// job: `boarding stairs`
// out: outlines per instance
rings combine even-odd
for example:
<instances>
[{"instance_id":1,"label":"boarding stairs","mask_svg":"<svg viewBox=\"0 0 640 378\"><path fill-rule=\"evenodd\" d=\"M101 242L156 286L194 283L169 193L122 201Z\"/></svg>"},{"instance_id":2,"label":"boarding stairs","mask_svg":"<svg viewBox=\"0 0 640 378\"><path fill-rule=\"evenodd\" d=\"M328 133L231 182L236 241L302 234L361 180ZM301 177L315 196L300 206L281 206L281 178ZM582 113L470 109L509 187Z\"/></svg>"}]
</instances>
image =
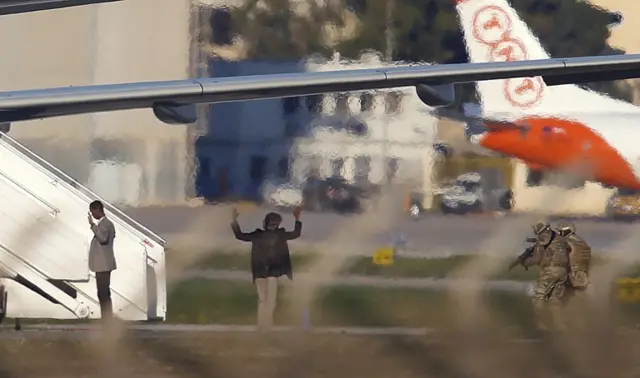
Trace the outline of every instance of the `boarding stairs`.
<instances>
[{"instance_id":1,"label":"boarding stairs","mask_svg":"<svg viewBox=\"0 0 640 378\"><path fill-rule=\"evenodd\" d=\"M0 133L0 317L21 318L82 319L100 318L100 311L94 274L88 270L88 250L92 235L87 220L89 203L99 198L104 204L107 216L115 224L116 234L114 246L118 268L112 273L111 286L114 314L120 319L133 321L164 320L166 316L166 285L164 240L4 133Z\"/></svg>"}]
</instances>

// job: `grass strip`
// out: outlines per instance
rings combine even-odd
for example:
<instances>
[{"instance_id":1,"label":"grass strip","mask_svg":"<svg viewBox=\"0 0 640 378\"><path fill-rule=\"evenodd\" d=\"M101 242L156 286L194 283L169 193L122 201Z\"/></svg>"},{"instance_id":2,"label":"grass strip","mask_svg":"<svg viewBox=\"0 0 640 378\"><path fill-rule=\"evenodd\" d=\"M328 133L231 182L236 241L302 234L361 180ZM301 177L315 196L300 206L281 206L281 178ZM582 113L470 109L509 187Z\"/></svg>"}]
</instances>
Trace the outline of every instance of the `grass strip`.
<instances>
[{"instance_id":1,"label":"grass strip","mask_svg":"<svg viewBox=\"0 0 640 378\"><path fill-rule=\"evenodd\" d=\"M322 289L317 293L316 300L308 310L311 323L315 326L394 327L431 327L439 329L451 327L456 320L457 308L453 305L451 292L434 289L423 289L351 287L335 287ZM173 287L169 293L169 308L168 321L172 323L184 323L255 324L256 318L257 295L254 287L251 283L194 279L183 282ZM529 297L522 293L495 291L486 291L483 296L483 301L502 325L530 329L532 325L532 315ZM302 325L302 313L293 313L290 304L290 292L286 286L281 286L276 316L276 323L286 325ZM615 320L625 324L634 324L640 315L640 305L636 303L624 304L613 302L611 307L621 310Z\"/></svg>"},{"instance_id":2,"label":"grass strip","mask_svg":"<svg viewBox=\"0 0 640 378\"><path fill-rule=\"evenodd\" d=\"M340 275L359 275L389 278L445 278L450 276L452 272L466 264L475 258L489 258L483 257L460 255L456 256L437 258L413 258L397 256L393 265L383 266L375 265L371 257L352 257L345 261L345 265L340 271ZM188 266L189 270L202 270L209 269L239 271L250 271L250 254L245 252L212 252L201 257ZM516 267L508 272L506 268L507 262L503 268L489 278L499 280L531 281L537 277L537 269L525 270L521 267ZM293 253L292 262L295 271L303 271L311 267L320 256L318 253ZM632 277L640 276L640 265L632 265L624 275ZM602 257L594 257L592 263L595 267L610 261ZM168 265L171 266L171 255L180 252L174 251L167 254L168 258Z\"/></svg>"},{"instance_id":3,"label":"grass strip","mask_svg":"<svg viewBox=\"0 0 640 378\"><path fill-rule=\"evenodd\" d=\"M397 288L382 288L359 286L334 286L319 289L308 311L310 322L313 326L359 327L428 327L440 330L454 326L460 310L455 305L451 291L435 289ZM213 324L252 325L256 323L257 294L252 282L202 279L195 279L181 282L169 288L167 322L175 324ZM500 326L518 328L526 331L531 330L533 321L529 297L524 293L493 290L485 290L481 299ZM302 310L293 310L291 304L291 286L280 284L276 314L276 324L299 326L304 322ZM636 326L640 317L640 296L636 295L633 302L626 303L618 301L618 296L614 295L607 309L613 315L612 322L627 326ZM24 319L23 324L38 323L57 324L87 322L44 319Z\"/></svg>"}]
</instances>

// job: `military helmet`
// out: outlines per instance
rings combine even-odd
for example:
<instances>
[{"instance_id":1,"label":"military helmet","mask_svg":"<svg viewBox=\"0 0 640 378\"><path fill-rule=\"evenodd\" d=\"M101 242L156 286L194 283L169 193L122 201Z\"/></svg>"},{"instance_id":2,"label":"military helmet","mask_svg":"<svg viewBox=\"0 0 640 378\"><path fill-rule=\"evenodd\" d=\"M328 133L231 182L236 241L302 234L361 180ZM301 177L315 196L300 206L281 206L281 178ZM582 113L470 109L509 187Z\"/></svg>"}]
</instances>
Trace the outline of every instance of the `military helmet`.
<instances>
[{"instance_id":1,"label":"military helmet","mask_svg":"<svg viewBox=\"0 0 640 378\"><path fill-rule=\"evenodd\" d=\"M263 224L264 229L267 229L269 225L273 225L276 227L278 227L282 221L282 218L280 214L273 212L269 212L271 213L266 214Z\"/></svg>"},{"instance_id":2,"label":"military helmet","mask_svg":"<svg viewBox=\"0 0 640 378\"><path fill-rule=\"evenodd\" d=\"M575 232L575 226L573 223L569 222L563 222L559 224L558 225L557 230L564 236L568 236L574 234Z\"/></svg>"},{"instance_id":3,"label":"military helmet","mask_svg":"<svg viewBox=\"0 0 640 378\"><path fill-rule=\"evenodd\" d=\"M536 235L539 235L546 231L550 229L550 224L547 222L538 222L533 226L533 230Z\"/></svg>"}]
</instances>

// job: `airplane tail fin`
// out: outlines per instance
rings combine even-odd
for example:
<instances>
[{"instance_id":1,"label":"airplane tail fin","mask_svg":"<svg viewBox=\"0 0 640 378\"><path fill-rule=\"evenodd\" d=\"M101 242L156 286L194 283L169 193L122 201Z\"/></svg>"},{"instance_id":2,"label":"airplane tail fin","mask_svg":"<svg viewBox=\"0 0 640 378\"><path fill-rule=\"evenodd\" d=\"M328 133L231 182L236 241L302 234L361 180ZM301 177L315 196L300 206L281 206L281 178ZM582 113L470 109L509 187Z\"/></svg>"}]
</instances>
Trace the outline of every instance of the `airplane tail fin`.
<instances>
[{"instance_id":1,"label":"airplane tail fin","mask_svg":"<svg viewBox=\"0 0 640 378\"><path fill-rule=\"evenodd\" d=\"M470 62L511 61L545 59L550 57L537 38L506 0L455 0ZM540 76L533 78L518 78L478 82L477 86L485 116L498 116L508 118L504 115L554 114L581 111L609 112L614 111L628 111L636 107L625 102L612 99L606 96L580 88L573 84L548 87Z\"/></svg>"}]
</instances>

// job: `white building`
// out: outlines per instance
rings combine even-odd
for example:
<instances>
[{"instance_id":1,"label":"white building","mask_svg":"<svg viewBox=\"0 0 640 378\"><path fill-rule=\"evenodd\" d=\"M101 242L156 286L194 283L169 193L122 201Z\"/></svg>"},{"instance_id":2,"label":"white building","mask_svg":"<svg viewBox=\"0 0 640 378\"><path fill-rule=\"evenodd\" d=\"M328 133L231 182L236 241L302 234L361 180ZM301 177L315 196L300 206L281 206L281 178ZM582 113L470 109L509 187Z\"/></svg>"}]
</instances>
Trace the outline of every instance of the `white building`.
<instances>
[{"instance_id":1,"label":"white building","mask_svg":"<svg viewBox=\"0 0 640 378\"><path fill-rule=\"evenodd\" d=\"M312 120L310 136L298 139L295 146L294 175L301 178L309 167L317 162L322 176L338 174L353 182L356 176L364 174L371 183L380 183L385 180L387 168L391 161L397 163L397 180L422 182L424 170L431 170L431 161L425 159L425 152L430 153L437 134L437 118L427 113L428 107L422 103L416 95L413 87L322 96L322 118ZM345 61L336 56L333 61L326 62L320 61L308 62L309 71L321 71L364 68L376 68L389 65L381 60L379 55L364 55L358 62ZM332 128L332 114L342 118L347 114L346 123Z\"/></svg>"},{"instance_id":2,"label":"white building","mask_svg":"<svg viewBox=\"0 0 640 378\"><path fill-rule=\"evenodd\" d=\"M223 26L217 32L224 35L224 17L212 19L212 10L242 4L244 0L136 0L0 17L0 48L4 53L0 65L0 81L3 90L14 90L140 81L185 79L190 76L206 76L208 55L216 55L229 59L239 59L243 53L242 43L197 46L194 36L212 34L211 21ZM193 196L194 168L193 150L195 135L203 126L169 126L158 121L149 110L135 110L103 114L71 116L12 124L10 135L55 165L111 202L132 206L180 204ZM211 8L205 12L201 5Z\"/></svg>"},{"instance_id":3,"label":"white building","mask_svg":"<svg viewBox=\"0 0 640 378\"><path fill-rule=\"evenodd\" d=\"M208 126L169 126L158 121L149 109L63 117L13 124L10 132L12 136L111 202L132 206L184 203L193 193L194 143L197 149L201 171L198 181L214 182L223 167L230 169L232 186L239 194L251 192L251 169L255 177L270 175L288 176L291 166L297 178L315 156L327 157L319 163L324 175L342 159L341 173L348 179L354 179L356 161L371 160L369 179L376 182L383 178L384 157L399 157L399 176L414 177L421 168L409 161L419 161L420 145L431 139L436 120L419 114L424 107L410 89L398 91L402 98L396 106L391 94L386 101L380 92L373 96L350 93L346 96L324 96L319 107L317 97L221 104L213 106L208 117L210 132L195 144L195 134ZM11 90L138 81L169 80L208 75L198 63L209 59L204 55L218 53L204 48L194 48L193 34L211 32L207 11L194 18L196 0L139 0L1 17L0 22L0 46L6 53L0 64L0 80L3 90ZM381 66L378 59L358 63L334 62L300 64L292 62L214 62L210 67L212 76L220 76ZM316 124L325 122L337 114L340 120L365 124L367 136L354 136L346 132L331 132L317 128L312 135L308 126L313 118ZM208 2L215 6L240 4L217 0ZM226 51L231 59L243 49ZM343 112L345 103L352 113ZM360 106L361 96L366 103Z\"/></svg>"},{"instance_id":4,"label":"white building","mask_svg":"<svg viewBox=\"0 0 640 378\"><path fill-rule=\"evenodd\" d=\"M254 195L264 178L271 176L300 182L314 168L324 177L337 173L350 181L363 178L373 183L384 181L386 167L394 160L397 164L397 179L422 183L425 176L430 177L432 146L436 133L437 119L426 112L427 108L418 98L413 87L369 92L352 92L283 99L214 104L209 111L209 133L197 142L196 152L201 169L197 180L203 196L217 192L219 178L227 169L232 192L237 195ZM375 55L368 55L356 62L351 62L337 58L330 61L312 60L301 63L289 62L211 61L211 76L228 76L306 71L315 71L380 67L386 65Z\"/></svg>"},{"instance_id":5,"label":"white building","mask_svg":"<svg viewBox=\"0 0 640 378\"><path fill-rule=\"evenodd\" d=\"M189 76L190 58L190 0L136 0L0 17L0 49L4 52L0 64L0 82L3 90L13 90L141 81L185 79ZM190 145L188 127L166 125L156 119L150 109L63 117L12 124L10 135L109 201L126 205L169 204L184 202L189 188Z\"/></svg>"}]
</instances>

